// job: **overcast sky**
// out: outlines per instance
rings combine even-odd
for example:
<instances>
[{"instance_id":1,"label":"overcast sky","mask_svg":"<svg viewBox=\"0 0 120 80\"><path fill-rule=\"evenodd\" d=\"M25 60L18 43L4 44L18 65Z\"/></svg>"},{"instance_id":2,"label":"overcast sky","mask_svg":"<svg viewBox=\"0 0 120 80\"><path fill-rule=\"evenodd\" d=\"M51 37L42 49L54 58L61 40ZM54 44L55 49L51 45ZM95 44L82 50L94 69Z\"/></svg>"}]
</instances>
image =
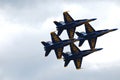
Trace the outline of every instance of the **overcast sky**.
<instances>
[{"instance_id":1,"label":"overcast sky","mask_svg":"<svg viewBox=\"0 0 120 80\"><path fill-rule=\"evenodd\" d=\"M43 45L39 42L44 41L49 41L50 39L50 35L49 33L56 30L56 26L53 23L54 20L61 21L63 21L63 11L69 11L69 13L74 19L97 18L97 20L93 22L89 23L97 30L105 29L120 28L120 4L119 0L90 0L58 0L60 1L52 0L0 0L0 80L120 80L120 75L119 77L120 71L120 53L119 49L120 43L120 39L119 37L120 31L118 30L114 32L109 33L101 37L99 37L96 46L98 48L103 48L103 50L94 53L83 58L82 69L80 70L76 70L72 60L68 66L68 67L64 68L64 63L62 59L58 60L56 59L54 51L51 51L51 52L48 57L44 57L45 52L43 48ZM82 50L89 49L89 47L87 41L86 41L80 49ZM84 31L84 26L82 26L77 28L78 32ZM60 37L63 39L67 37L65 30L62 35ZM66 47L65 50L67 50Z\"/></svg>"}]
</instances>

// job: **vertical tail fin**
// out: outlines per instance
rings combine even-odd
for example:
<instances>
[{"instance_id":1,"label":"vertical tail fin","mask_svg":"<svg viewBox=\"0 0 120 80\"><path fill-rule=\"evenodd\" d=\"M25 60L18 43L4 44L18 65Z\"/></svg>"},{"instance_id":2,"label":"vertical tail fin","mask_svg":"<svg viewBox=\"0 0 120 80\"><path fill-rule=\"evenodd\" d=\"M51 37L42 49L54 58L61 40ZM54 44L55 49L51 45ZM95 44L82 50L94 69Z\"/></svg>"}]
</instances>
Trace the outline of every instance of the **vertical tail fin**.
<instances>
[{"instance_id":1,"label":"vertical tail fin","mask_svg":"<svg viewBox=\"0 0 120 80\"><path fill-rule=\"evenodd\" d=\"M64 67L65 67L69 64L70 60L68 59L69 55L66 53L61 54L63 55L65 63L64 62Z\"/></svg>"},{"instance_id":2,"label":"vertical tail fin","mask_svg":"<svg viewBox=\"0 0 120 80\"><path fill-rule=\"evenodd\" d=\"M53 21L54 23L57 27L62 25L62 24L56 21Z\"/></svg>"},{"instance_id":3,"label":"vertical tail fin","mask_svg":"<svg viewBox=\"0 0 120 80\"><path fill-rule=\"evenodd\" d=\"M74 32L78 35L76 36L83 38L85 36L81 33L77 32Z\"/></svg>"},{"instance_id":4,"label":"vertical tail fin","mask_svg":"<svg viewBox=\"0 0 120 80\"><path fill-rule=\"evenodd\" d=\"M43 41L41 42L44 46L44 48L46 52L45 51L45 56L48 56L51 50L51 49L45 47L49 45L50 44Z\"/></svg>"},{"instance_id":5,"label":"vertical tail fin","mask_svg":"<svg viewBox=\"0 0 120 80\"><path fill-rule=\"evenodd\" d=\"M54 21L54 22L57 27L56 26L58 33L59 36L63 31L62 24L60 22Z\"/></svg>"},{"instance_id":6,"label":"vertical tail fin","mask_svg":"<svg viewBox=\"0 0 120 80\"><path fill-rule=\"evenodd\" d=\"M49 45L49 44L43 41L41 43L45 46Z\"/></svg>"}]
</instances>

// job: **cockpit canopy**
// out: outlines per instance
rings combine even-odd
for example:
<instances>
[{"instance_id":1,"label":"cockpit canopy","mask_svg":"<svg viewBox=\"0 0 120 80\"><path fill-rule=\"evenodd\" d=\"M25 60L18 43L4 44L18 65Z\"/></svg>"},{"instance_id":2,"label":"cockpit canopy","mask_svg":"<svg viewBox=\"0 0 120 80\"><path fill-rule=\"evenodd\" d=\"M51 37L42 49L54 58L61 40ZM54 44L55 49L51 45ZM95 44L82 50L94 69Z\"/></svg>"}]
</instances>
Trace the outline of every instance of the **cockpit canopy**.
<instances>
[{"instance_id":1,"label":"cockpit canopy","mask_svg":"<svg viewBox=\"0 0 120 80\"><path fill-rule=\"evenodd\" d=\"M85 36L88 34L84 32L81 32L81 34L83 34Z\"/></svg>"},{"instance_id":2,"label":"cockpit canopy","mask_svg":"<svg viewBox=\"0 0 120 80\"><path fill-rule=\"evenodd\" d=\"M59 22L63 25L65 25L65 22L61 21Z\"/></svg>"},{"instance_id":3,"label":"cockpit canopy","mask_svg":"<svg viewBox=\"0 0 120 80\"><path fill-rule=\"evenodd\" d=\"M54 44L50 41L47 41L48 44L52 45Z\"/></svg>"},{"instance_id":4,"label":"cockpit canopy","mask_svg":"<svg viewBox=\"0 0 120 80\"><path fill-rule=\"evenodd\" d=\"M66 52L67 55L71 56L72 55L71 52Z\"/></svg>"}]
</instances>

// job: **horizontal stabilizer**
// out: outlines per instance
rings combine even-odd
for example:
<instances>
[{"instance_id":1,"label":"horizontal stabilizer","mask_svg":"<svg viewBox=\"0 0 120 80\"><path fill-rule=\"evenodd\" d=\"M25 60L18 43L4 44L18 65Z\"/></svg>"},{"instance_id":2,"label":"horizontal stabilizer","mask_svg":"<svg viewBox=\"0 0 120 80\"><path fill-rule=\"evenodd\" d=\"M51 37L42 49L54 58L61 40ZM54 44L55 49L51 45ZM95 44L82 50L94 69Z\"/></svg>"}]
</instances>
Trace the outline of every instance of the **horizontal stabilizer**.
<instances>
[{"instance_id":1,"label":"horizontal stabilizer","mask_svg":"<svg viewBox=\"0 0 120 80\"><path fill-rule=\"evenodd\" d=\"M79 42L79 47L82 46L83 42L84 44L85 39L81 39Z\"/></svg>"},{"instance_id":2,"label":"horizontal stabilizer","mask_svg":"<svg viewBox=\"0 0 120 80\"><path fill-rule=\"evenodd\" d=\"M46 50L45 55L45 57L48 56L51 50Z\"/></svg>"},{"instance_id":3,"label":"horizontal stabilizer","mask_svg":"<svg viewBox=\"0 0 120 80\"><path fill-rule=\"evenodd\" d=\"M84 42L85 41L84 36L82 33L76 32L77 35L79 40L79 46L83 46L82 45Z\"/></svg>"}]
</instances>

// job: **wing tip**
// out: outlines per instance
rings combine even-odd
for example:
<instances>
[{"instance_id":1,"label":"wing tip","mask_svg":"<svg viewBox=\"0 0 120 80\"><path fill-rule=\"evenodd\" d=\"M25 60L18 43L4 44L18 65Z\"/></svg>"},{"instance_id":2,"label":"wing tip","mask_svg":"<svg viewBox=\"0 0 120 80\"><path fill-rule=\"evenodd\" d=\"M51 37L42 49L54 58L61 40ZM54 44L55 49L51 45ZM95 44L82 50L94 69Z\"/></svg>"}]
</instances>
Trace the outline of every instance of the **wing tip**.
<instances>
[{"instance_id":1,"label":"wing tip","mask_svg":"<svg viewBox=\"0 0 120 80\"><path fill-rule=\"evenodd\" d=\"M76 70L80 70L82 68L76 68Z\"/></svg>"},{"instance_id":2,"label":"wing tip","mask_svg":"<svg viewBox=\"0 0 120 80\"><path fill-rule=\"evenodd\" d=\"M57 31L53 31L51 32L49 33L52 34L53 34Z\"/></svg>"},{"instance_id":3,"label":"wing tip","mask_svg":"<svg viewBox=\"0 0 120 80\"><path fill-rule=\"evenodd\" d=\"M68 66L63 66L66 67Z\"/></svg>"},{"instance_id":4,"label":"wing tip","mask_svg":"<svg viewBox=\"0 0 120 80\"><path fill-rule=\"evenodd\" d=\"M57 57L58 60L63 59L61 57Z\"/></svg>"},{"instance_id":5,"label":"wing tip","mask_svg":"<svg viewBox=\"0 0 120 80\"><path fill-rule=\"evenodd\" d=\"M64 10L63 14L70 12L69 10L65 11Z\"/></svg>"}]
</instances>

